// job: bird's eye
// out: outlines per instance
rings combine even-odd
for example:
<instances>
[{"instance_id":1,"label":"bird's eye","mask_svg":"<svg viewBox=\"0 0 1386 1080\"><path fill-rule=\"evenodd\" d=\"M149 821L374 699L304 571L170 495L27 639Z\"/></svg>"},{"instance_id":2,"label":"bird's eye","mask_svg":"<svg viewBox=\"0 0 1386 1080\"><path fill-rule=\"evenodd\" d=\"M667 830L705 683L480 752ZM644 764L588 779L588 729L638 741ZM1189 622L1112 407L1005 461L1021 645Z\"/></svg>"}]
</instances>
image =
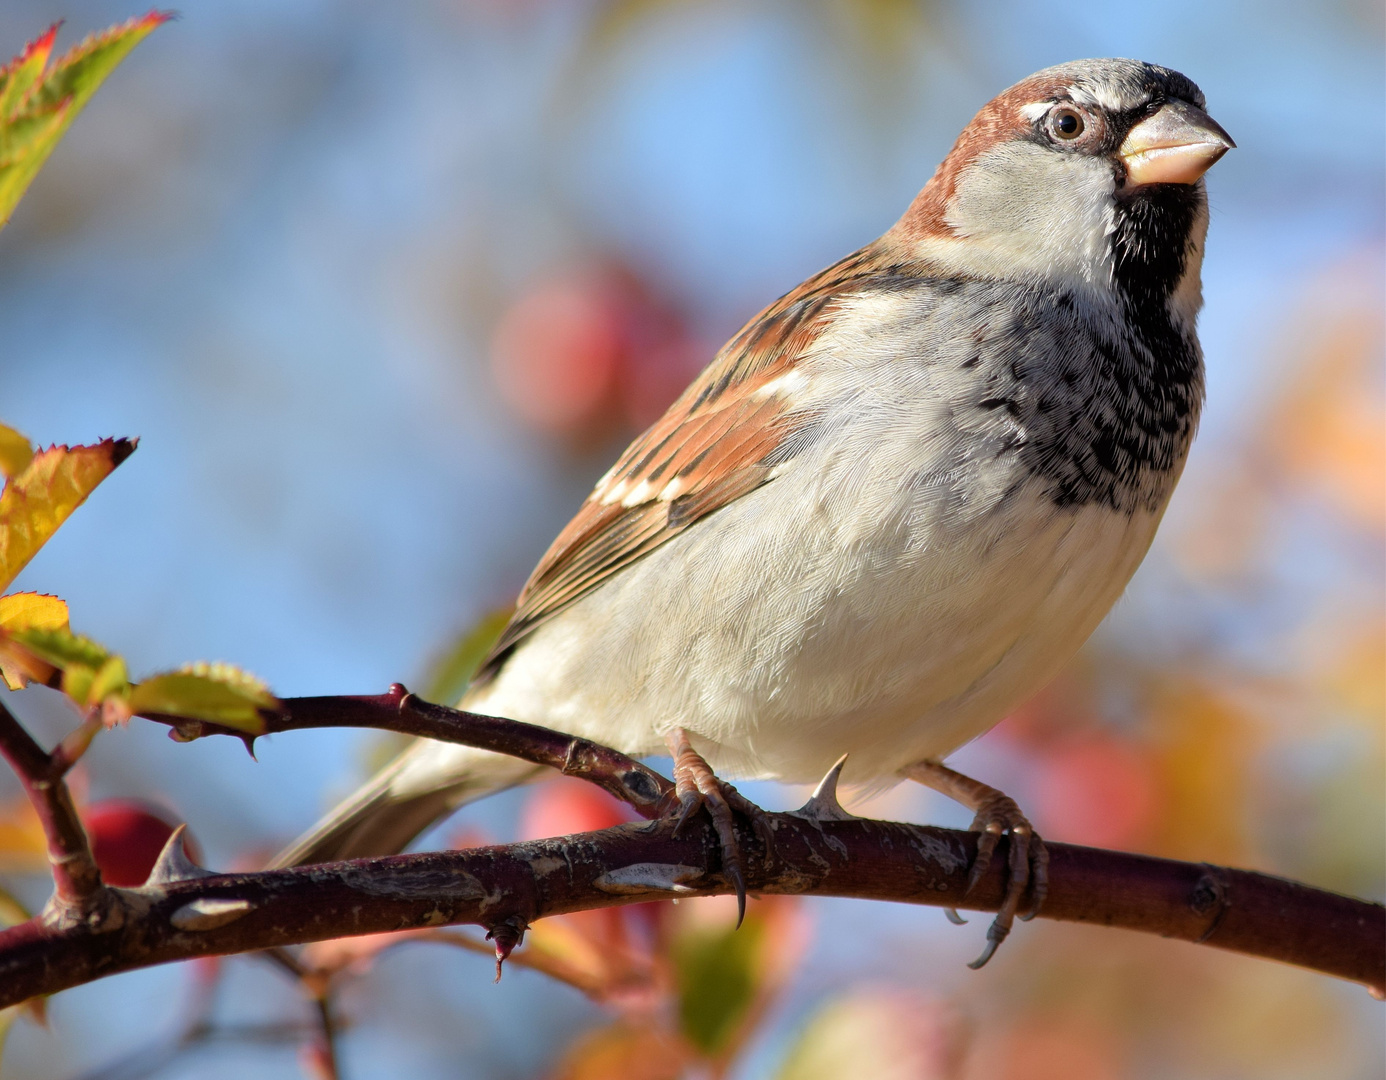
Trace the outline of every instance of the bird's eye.
<instances>
[{"instance_id":1,"label":"bird's eye","mask_svg":"<svg viewBox=\"0 0 1386 1080\"><path fill-rule=\"evenodd\" d=\"M1060 140L1071 141L1078 138L1085 131L1085 125L1083 117L1077 110L1069 107L1061 107L1053 111L1050 115L1049 127L1054 136Z\"/></svg>"}]
</instances>

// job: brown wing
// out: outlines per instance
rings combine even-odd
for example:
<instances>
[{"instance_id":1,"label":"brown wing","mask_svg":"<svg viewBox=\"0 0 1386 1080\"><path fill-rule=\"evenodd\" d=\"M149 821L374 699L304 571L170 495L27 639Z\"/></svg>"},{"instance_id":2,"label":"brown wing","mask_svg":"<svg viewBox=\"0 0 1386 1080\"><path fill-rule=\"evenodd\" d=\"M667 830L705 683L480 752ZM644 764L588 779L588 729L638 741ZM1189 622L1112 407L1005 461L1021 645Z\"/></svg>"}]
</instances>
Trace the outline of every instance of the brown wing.
<instances>
[{"instance_id":1,"label":"brown wing","mask_svg":"<svg viewBox=\"0 0 1386 1080\"><path fill-rule=\"evenodd\" d=\"M892 273L877 245L871 245L825 270L766 308L731 340L658 422L631 444L546 552L521 592L515 614L479 670L478 681L492 677L522 638L615 574L707 515L768 481L773 466L786 459L798 442L788 440L809 418L790 414L786 395L770 384L789 373L824 329L838 299Z\"/></svg>"}]
</instances>

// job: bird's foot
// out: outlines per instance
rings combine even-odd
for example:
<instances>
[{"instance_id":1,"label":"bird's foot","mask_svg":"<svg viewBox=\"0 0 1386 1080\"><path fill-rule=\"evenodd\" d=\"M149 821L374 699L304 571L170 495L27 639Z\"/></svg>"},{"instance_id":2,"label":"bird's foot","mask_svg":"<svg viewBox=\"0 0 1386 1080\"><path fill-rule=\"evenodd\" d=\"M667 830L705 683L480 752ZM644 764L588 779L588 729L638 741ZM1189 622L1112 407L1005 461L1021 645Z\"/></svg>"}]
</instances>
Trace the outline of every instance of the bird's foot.
<instances>
[{"instance_id":1,"label":"bird's foot","mask_svg":"<svg viewBox=\"0 0 1386 1080\"><path fill-rule=\"evenodd\" d=\"M671 812L676 816L674 830L676 836L689 818L701 808L706 808L714 826L720 844L723 873L735 888L738 905L738 928L744 918L746 901L745 864L742 849L735 835L734 816L738 813L749 820L766 847L767 859L773 849L773 831L766 812L738 792L735 787L717 777L703 757L694 750L685 731L678 727L667 739L674 762L675 804Z\"/></svg>"},{"instance_id":2,"label":"bird's foot","mask_svg":"<svg viewBox=\"0 0 1386 1080\"><path fill-rule=\"evenodd\" d=\"M987 932L987 943L981 955L968 966L977 969L986 964L1009 934L1017 917L1027 921L1037 915L1048 893L1048 853L1046 847L1016 803L1002 792L933 762L923 762L906 768L905 773L911 778L945 794L973 810L976 815L970 829L980 834L975 857L964 896L968 895L986 873L1002 835L1010 835L1009 862L1005 893L1001 907ZM1028 889L1031 899L1028 907L1023 914L1018 908ZM955 910L949 910L950 921L961 922Z\"/></svg>"},{"instance_id":3,"label":"bird's foot","mask_svg":"<svg viewBox=\"0 0 1386 1080\"><path fill-rule=\"evenodd\" d=\"M979 833L978 847L965 895L969 894L986 872L1002 834L1011 836L1006 891L1002 905L987 932L987 943L981 955L968 966L976 969L985 966L1008 935L1017 916L1026 922L1038 913L1048 892L1048 855L1046 847L1016 803L998 790L987 788L989 794L976 813L971 830ZM1032 898L1024 914L1018 908L1028 889Z\"/></svg>"}]
</instances>

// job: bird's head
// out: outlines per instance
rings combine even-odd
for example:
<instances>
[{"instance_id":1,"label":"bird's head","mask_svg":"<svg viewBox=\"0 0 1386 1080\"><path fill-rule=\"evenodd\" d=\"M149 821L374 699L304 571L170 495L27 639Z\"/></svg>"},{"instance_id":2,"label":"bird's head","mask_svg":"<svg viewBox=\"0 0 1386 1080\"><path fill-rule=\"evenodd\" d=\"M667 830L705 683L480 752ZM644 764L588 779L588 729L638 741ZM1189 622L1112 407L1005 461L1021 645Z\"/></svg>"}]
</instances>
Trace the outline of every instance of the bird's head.
<instances>
[{"instance_id":1,"label":"bird's head","mask_svg":"<svg viewBox=\"0 0 1386 1080\"><path fill-rule=\"evenodd\" d=\"M1176 316L1192 319L1198 305L1198 273L1207 218L1203 173L1235 143L1205 111L1205 96L1189 78L1167 68L1126 59L1079 60L1041 71L1001 93L976 115L889 237L950 274L1048 282L1078 293L1123 294L1136 301L1163 300Z\"/></svg>"}]
</instances>

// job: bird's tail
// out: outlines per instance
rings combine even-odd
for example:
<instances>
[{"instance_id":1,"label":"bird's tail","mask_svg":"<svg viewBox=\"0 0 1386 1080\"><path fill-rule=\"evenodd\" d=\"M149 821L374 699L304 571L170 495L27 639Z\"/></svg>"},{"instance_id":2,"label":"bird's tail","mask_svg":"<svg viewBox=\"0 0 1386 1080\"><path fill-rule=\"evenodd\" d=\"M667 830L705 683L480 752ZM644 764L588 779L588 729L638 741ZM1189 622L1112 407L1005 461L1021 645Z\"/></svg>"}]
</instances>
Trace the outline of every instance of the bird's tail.
<instances>
[{"instance_id":1,"label":"bird's tail","mask_svg":"<svg viewBox=\"0 0 1386 1080\"><path fill-rule=\"evenodd\" d=\"M420 739L271 861L269 869L346 859L395 854L441 818L461 806L526 781L545 771L540 767L515 758L473 748Z\"/></svg>"}]
</instances>

